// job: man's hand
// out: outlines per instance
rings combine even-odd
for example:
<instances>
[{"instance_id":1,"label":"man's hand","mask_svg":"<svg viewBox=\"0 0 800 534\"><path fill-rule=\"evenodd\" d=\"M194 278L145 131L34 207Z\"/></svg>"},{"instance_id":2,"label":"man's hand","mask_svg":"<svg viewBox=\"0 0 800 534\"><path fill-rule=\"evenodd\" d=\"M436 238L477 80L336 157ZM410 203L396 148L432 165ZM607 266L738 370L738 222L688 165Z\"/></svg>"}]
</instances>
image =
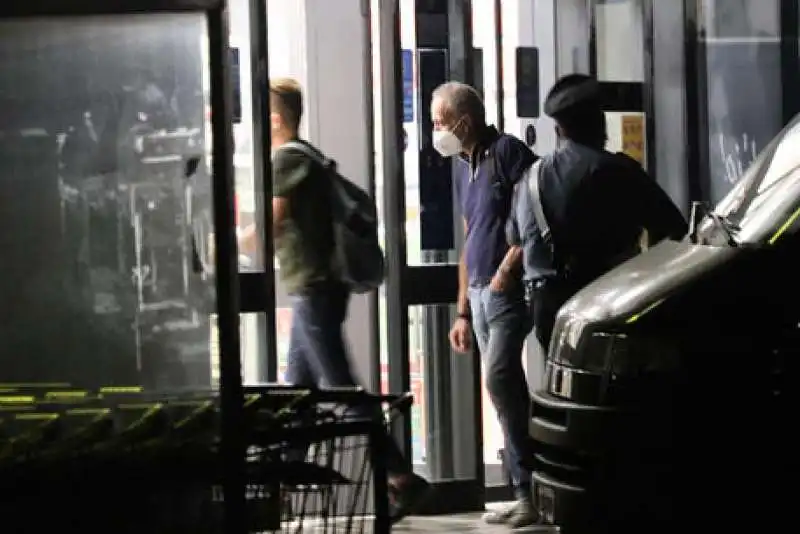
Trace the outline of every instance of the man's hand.
<instances>
[{"instance_id":1,"label":"man's hand","mask_svg":"<svg viewBox=\"0 0 800 534\"><path fill-rule=\"evenodd\" d=\"M456 352L465 353L469 351L471 347L472 337L471 327L467 319L461 317L457 318L452 327L449 334L449 339L451 346Z\"/></svg>"}]
</instances>

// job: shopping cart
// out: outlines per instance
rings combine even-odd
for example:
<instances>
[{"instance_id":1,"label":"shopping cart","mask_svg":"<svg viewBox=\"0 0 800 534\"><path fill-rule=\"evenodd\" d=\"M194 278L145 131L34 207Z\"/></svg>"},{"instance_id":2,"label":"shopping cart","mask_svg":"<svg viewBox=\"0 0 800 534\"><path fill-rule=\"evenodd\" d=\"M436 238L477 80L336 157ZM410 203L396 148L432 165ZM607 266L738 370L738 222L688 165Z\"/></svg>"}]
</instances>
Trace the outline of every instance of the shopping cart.
<instances>
[{"instance_id":1,"label":"shopping cart","mask_svg":"<svg viewBox=\"0 0 800 534\"><path fill-rule=\"evenodd\" d=\"M276 469L280 471L267 477L280 482L271 510L280 509L280 523L271 524L274 530L284 532L388 532L390 528L385 446L388 438L388 425L398 415L407 413L414 401L411 395L373 395L356 388L313 390L285 387L262 388L247 388L246 412L271 414L266 418L257 418L262 424L251 431L252 445L250 461L264 469Z\"/></svg>"},{"instance_id":2,"label":"shopping cart","mask_svg":"<svg viewBox=\"0 0 800 534\"><path fill-rule=\"evenodd\" d=\"M208 392L185 392L180 395L146 393L100 399L87 396L66 402L25 396L22 403L0 406L0 513L10 533L37 534L67 527L83 534L221 534L225 496L220 488L225 474L220 449L218 397ZM359 389L320 390L276 386L246 387L242 429L247 449L245 461L247 518L250 532L389 532L388 491L384 449L387 437L387 425L397 414L407 412L412 402L411 395L371 395Z\"/></svg>"}]
</instances>

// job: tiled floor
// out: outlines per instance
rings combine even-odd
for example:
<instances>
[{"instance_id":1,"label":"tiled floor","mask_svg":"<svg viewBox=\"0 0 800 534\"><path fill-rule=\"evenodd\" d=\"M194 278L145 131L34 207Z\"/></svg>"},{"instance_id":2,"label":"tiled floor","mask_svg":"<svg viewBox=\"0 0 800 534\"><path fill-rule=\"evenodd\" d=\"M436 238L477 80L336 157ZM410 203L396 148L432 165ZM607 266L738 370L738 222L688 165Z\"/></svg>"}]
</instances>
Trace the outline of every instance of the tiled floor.
<instances>
[{"instance_id":1,"label":"tiled floor","mask_svg":"<svg viewBox=\"0 0 800 534\"><path fill-rule=\"evenodd\" d=\"M392 532L400 534L421 534L425 533L444 534L472 533L477 534L496 534L527 533L558 534L558 529L554 527L535 527L511 530L507 527L486 525L481 519L482 513L467 514L427 517L412 517L405 519L393 527ZM302 525L302 530L298 530L298 525L294 524L289 529L287 524L281 532L301 532L309 534L326 534L334 532L345 534L358 533L369 534L371 530L371 522L362 523L356 520L355 525L346 519L342 519L331 524L323 525L306 522ZM490 508L499 505L489 505Z\"/></svg>"},{"instance_id":2,"label":"tiled floor","mask_svg":"<svg viewBox=\"0 0 800 534\"><path fill-rule=\"evenodd\" d=\"M392 533L419 534L425 533L444 534L469 533L494 534L508 534L513 532L506 527L485 525L481 520L481 514L465 514L463 515L453 515L437 517L415 517L409 518L397 524L393 529ZM533 527L526 529L519 529L512 531L517 534L526 532L537 533L557 534L558 530L553 527Z\"/></svg>"}]
</instances>

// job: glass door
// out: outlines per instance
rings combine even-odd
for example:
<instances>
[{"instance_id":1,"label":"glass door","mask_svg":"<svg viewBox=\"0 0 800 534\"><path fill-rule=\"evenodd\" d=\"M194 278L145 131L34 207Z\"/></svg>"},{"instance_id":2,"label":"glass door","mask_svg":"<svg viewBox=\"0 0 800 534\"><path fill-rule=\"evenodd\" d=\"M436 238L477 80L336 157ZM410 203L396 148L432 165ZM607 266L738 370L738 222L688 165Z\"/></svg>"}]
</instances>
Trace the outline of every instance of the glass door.
<instances>
[{"instance_id":1,"label":"glass door","mask_svg":"<svg viewBox=\"0 0 800 534\"><path fill-rule=\"evenodd\" d=\"M557 2L557 71L561 76L571 73L583 73L595 76L600 81L606 115L609 139L607 150L624 152L641 163L646 168L651 167L648 158L648 136L650 131L647 118L650 114L646 111L647 96L646 73L648 69L648 38L650 33L646 22L652 0L567 0Z\"/></svg>"},{"instance_id":2,"label":"glass door","mask_svg":"<svg viewBox=\"0 0 800 534\"><path fill-rule=\"evenodd\" d=\"M590 71L600 81L604 96L608 133L608 151L623 152L648 168L648 128L645 104L646 93L645 80L646 59L645 20L645 5L650 3L646 0L595 0L591 5Z\"/></svg>"},{"instance_id":3,"label":"glass door","mask_svg":"<svg viewBox=\"0 0 800 534\"><path fill-rule=\"evenodd\" d=\"M435 494L428 512L444 513L481 509L483 505L482 465L479 456L480 418L480 382L476 357L452 354L447 335L455 315L458 250L461 226L454 210L451 162L440 158L431 145L430 97L436 86L452 78L472 83L474 59L471 35L471 12L466 2L403 0L372 1L375 88L375 122L377 134L378 193L381 199L388 278L380 299L382 338L381 363L383 388L393 391L410 390L416 395L411 420L399 422L395 433L406 446L415 470L433 482Z\"/></svg>"}]
</instances>

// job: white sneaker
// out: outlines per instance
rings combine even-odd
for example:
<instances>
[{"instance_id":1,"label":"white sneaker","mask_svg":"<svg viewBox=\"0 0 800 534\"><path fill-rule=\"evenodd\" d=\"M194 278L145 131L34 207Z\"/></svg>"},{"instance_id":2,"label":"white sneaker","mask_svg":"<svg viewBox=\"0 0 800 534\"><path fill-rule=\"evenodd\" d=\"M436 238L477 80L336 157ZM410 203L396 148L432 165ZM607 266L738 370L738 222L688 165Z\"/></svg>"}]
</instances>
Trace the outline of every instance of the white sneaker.
<instances>
[{"instance_id":1,"label":"white sneaker","mask_svg":"<svg viewBox=\"0 0 800 534\"><path fill-rule=\"evenodd\" d=\"M483 516L483 521L488 524L495 525L503 524L513 528L520 528L535 525L540 523L540 518L538 513L530 499L520 499L507 507L499 510L488 511Z\"/></svg>"}]
</instances>

